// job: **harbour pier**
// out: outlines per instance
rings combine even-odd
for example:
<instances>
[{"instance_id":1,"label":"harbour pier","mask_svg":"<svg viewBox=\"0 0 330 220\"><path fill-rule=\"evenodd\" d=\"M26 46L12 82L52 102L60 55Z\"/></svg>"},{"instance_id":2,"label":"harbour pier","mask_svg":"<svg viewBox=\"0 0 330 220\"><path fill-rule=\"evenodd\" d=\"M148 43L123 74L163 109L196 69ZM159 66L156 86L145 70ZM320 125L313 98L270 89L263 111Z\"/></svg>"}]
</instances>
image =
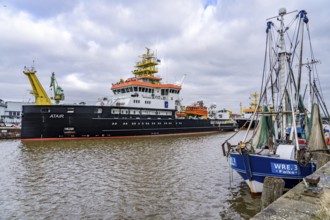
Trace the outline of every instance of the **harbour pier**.
<instances>
[{"instance_id":1,"label":"harbour pier","mask_svg":"<svg viewBox=\"0 0 330 220\"><path fill-rule=\"evenodd\" d=\"M20 138L21 129L20 128L12 127L0 127L0 139L7 139Z\"/></svg>"}]
</instances>

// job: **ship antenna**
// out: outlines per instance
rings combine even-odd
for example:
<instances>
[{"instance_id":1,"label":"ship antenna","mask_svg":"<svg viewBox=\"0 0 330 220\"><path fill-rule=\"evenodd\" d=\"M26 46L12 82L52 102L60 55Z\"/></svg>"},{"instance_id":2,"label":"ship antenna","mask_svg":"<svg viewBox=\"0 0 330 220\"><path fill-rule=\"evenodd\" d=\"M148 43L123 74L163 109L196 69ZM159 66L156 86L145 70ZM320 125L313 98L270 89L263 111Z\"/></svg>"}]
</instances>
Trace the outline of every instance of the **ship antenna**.
<instances>
[{"instance_id":1,"label":"ship antenna","mask_svg":"<svg viewBox=\"0 0 330 220\"><path fill-rule=\"evenodd\" d=\"M178 83L179 86L182 86L183 83L187 74L184 74L180 81Z\"/></svg>"},{"instance_id":2,"label":"ship antenna","mask_svg":"<svg viewBox=\"0 0 330 220\"><path fill-rule=\"evenodd\" d=\"M276 16L266 19L266 21L276 18L278 19L279 18L282 16L287 15L289 14L298 12L298 10L295 10L287 13L285 8L281 8L280 10L279 8L279 14L280 15Z\"/></svg>"}]
</instances>

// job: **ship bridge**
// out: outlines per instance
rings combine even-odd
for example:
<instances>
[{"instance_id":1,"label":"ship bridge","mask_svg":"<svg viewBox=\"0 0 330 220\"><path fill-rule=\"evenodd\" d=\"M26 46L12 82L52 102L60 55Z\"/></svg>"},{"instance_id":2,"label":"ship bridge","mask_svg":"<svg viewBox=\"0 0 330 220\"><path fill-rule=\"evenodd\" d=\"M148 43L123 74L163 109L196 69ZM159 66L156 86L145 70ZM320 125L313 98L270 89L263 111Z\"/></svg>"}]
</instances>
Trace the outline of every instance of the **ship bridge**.
<instances>
[{"instance_id":1,"label":"ship bridge","mask_svg":"<svg viewBox=\"0 0 330 220\"><path fill-rule=\"evenodd\" d=\"M160 108L176 109L175 101L179 100L179 94L181 89L181 85L172 84L166 83L165 84L161 83L162 78L154 75L159 71L156 67L160 62L157 58L156 54L152 52L147 47L147 52L140 56L141 60L135 64L136 69L131 73L135 76L124 80L120 80L120 82L113 84L111 88L114 94L114 99L115 101L111 103L115 105L135 107L150 108Z\"/></svg>"}]
</instances>

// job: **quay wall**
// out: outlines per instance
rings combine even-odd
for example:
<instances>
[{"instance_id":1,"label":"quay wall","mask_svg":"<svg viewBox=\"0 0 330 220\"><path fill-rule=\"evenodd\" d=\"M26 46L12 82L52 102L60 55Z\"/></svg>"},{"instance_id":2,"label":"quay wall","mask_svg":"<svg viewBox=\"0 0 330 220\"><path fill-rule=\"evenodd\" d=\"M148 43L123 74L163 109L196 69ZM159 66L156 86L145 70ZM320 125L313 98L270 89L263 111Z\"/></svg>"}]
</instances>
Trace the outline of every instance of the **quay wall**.
<instances>
[{"instance_id":1,"label":"quay wall","mask_svg":"<svg viewBox=\"0 0 330 220\"><path fill-rule=\"evenodd\" d=\"M259 220L272 219L277 220L304 219L308 220L313 219L320 219L325 220L330 219L330 161L317 170L315 173L320 176L320 182L318 183L316 192L320 193L306 193L307 186L302 182L290 190L268 206L259 213L250 219Z\"/></svg>"},{"instance_id":2,"label":"quay wall","mask_svg":"<svg viewBox=\"0 0 330 220\"><path fill-rule=\"evenodd\" d=\"M20 128L10 127L0 127L0 139L7 139L20 138L21 133L21 129Z\"/></svg>"}]
</instances>

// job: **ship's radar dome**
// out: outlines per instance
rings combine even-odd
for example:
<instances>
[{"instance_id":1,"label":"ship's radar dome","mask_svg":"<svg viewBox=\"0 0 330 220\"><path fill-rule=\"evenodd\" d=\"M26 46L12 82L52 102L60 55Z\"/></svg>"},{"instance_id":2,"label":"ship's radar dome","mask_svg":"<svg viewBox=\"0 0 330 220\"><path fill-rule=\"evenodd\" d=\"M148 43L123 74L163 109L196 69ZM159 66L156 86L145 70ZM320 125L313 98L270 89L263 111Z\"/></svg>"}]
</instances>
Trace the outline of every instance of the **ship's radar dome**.
<instances>
[{"instance_id":1,"label":"ship's radar dome","mask_svg":"<svg viewBox=\"0 0 330 220\"><path fill-rule=\"evenodd\" d=\"M284 15L288 12L286 12L286 8L280 8L279 11L279 15Z\"/></svg>"}]
</instances>

